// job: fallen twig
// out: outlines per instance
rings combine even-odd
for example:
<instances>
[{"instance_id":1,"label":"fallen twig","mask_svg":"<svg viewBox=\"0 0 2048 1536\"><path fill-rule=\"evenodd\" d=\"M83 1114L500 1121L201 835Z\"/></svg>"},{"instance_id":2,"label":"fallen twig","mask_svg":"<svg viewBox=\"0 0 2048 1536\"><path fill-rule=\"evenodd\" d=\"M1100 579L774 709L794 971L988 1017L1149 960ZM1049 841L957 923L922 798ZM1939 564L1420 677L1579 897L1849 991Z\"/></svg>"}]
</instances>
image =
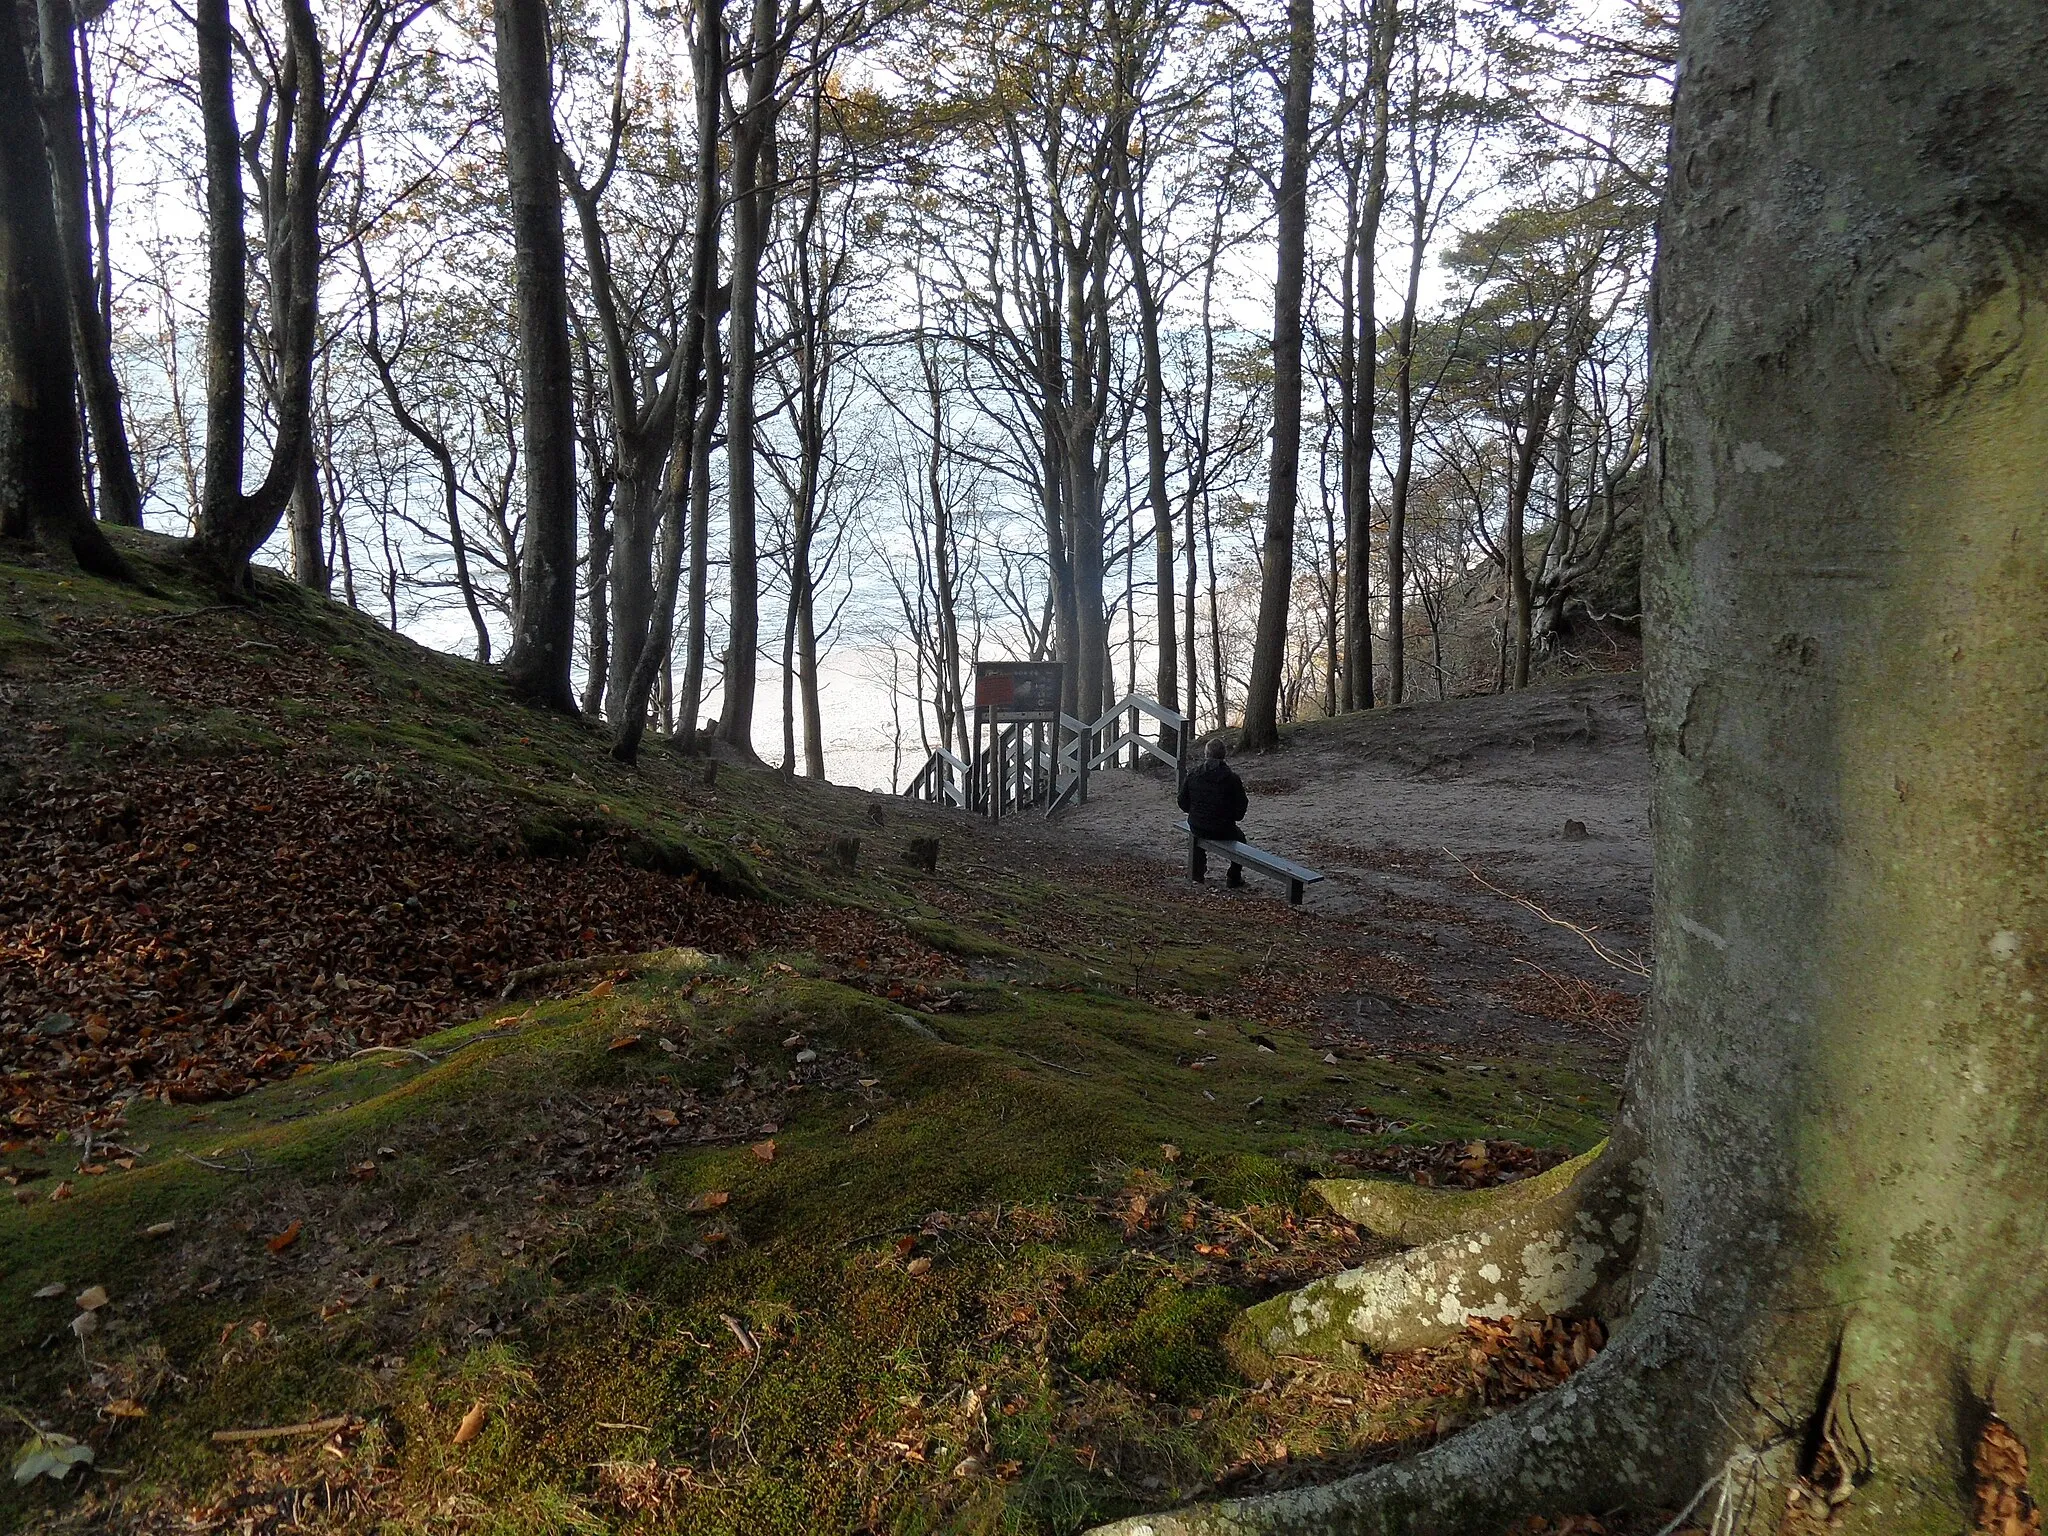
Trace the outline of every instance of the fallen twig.
<instances>
[{"instance_id":1,"label":"fallen twig","mask_svg":"<svg viewBox=\"0 0 2048 1536\"><path fill-rule=\"evenodd\" d=\"M1229 1224L1236 1227L1258 1243L1275 1253L1280 1251L1277 1245L1260 1233L1242 1216L1229 1212L1221 1212L1222 1219Z\"/></svg>"},{"instance_id":2,"label":"fallen twig","mask_svg":"<svg viewBox=\"0 0 2048 1536\"><path fill-rule=\"evenodd\" d=\"M499 995L499 1001L509 1001L522 989L532 984L560 979L634 967L644 957L634 954L609 954L548 962L514 971L506 978Z\"/></svg>"},{"instance_id":3,"label":"fallen twig","mask_svg":"<svg viewBox=\"0 0 2048 1536\"><path fill-rule=\"evenodd\" d=\"M599 955L549 962L515 971L507 976L501 988L500 1001L509 1000L521 989L531 984L560 978L613 971L634 975L668 966L691 969L698 977L713 970L721 963L719 956L685 946L633 953Z\"/></svg>"},{"instance_id":4,"label":"fallen twig","mask_svg":"<svg viewBox=\"0 0 2048 1536\"><path fill-rule=\"evenodd\" d=\"M1079 1077L1085 1078L1089 1075L1081 1070L1039 1057L1032 1053L1020 1050L1016 1053L1041 1065Z\"/></svg>"},{"instance_id":5,"label":"fallen twig","mask_svg":"<svg viewBox=\"0 0 2048 1536\"><path fill-rule=\"evenodd\" d=\"M242 1163L238 1165L225 1163L202 1157L188 1151L181 1151L179 1155L200 1166L217 1171L254 1175L259 1170L259 1165L253 1160L245 1149L242 1154Z\"/></svg>"},{"instance_id":6,"label":"fallen twig","mask_svg":"<svg viewBox=\"0 0 2048 1536\"><path fill-rule=\"evenodd\" d=\"M330 1418L281 1426L257 1427L217 1430L212 1433L211 1440L218 1444L246 1442L277 1438L323 1437L346 1427L350 1421L348 1414Z\"/></svg>"},{"instance_id":7,"label":"fallen twig","mask_svg":"<svg viewBox=\"0 0 2048 1536\"><path fill-rule=\"evenodd\" d=\"M760 1347L756 1336L734 1316L721 1312L720 1318L739 1344L744 1354L750 1357L757 1355Z\"/></svg>"},{"instance_id":8,"label":"fallen twig","mask_svg":"<svg viewBox=\"0 0 2048 1536\"><path fill-rule=\"evenodd\" d=\"M1520 957L1514 957L1514 963L1534 970L1568 996L1574 996L1582 1007L1582 1018L1577 1022L1583 1022L1617 1043L1626 1045L1631 1042L1631 1035L1599 1018L1593 1013L1587 995L1594 990L1592 984L1575 977L1561 977L1539 964Z\"/></svg>"},{"instance_id":9,"label":"fallen twig","mask_svg":"<svg viewBox=\"0 0 2048 1536\"><path fill-rule=\"evenodd\" d=\"M1487 880L1448 848L1442 848L1443 852L1479 885L1493 893L1526 908L1546 922L1566 929L1578 935L1602 961L1625 973L1648 979L1651 973L1639 958L1610 949L1593 936L1596 931L1552 914L1534 901L1498 886Z\"/></svg>"},{"instance_id":10,"label":"fallen twig","mask_svg":"<svg viewBox=\"0 0 2048 1536\"><path fill-rule=\"evenodd\" d=\"M380 1045L363 1048L352 1053L350 1060L381 1053L410 1056L430 1065L436 1064L477 1044L519 1033L530 1016L530 1012L511 1024L480 1033L458 1042L442 1052L433 1053L415 1048Z\"/></svg>"}]
</instances>

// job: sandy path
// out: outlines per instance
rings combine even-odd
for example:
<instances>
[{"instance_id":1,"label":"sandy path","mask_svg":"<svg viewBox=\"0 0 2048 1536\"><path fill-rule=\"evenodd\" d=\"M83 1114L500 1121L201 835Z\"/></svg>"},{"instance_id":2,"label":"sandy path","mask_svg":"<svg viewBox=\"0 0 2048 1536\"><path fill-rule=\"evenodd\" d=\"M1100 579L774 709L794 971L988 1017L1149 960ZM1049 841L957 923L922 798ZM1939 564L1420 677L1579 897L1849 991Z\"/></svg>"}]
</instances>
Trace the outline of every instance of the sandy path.
<instances>
[{"instance_id":1,"label":"sandy path","mask_svg":"<svg viewBox=\"0 0 2048 1536\"><path fill-rule=\"evenodd\" d=\"M1320 869L1328 879L1309 890L1306 910L1327 922L1333 943L1361 944L1418 972L1427 984L1403 997L1385 993L1333 993L1324 1001L1331 1024L1361 1045L1567 1056L1607 1073L1616 1072L1645 981L1598 958L1583 938L1484 888L1451 854L1494 883L1592 931L1615 950L1646 959L1649 902L1648 775L1638 678L1629 674L1595 676L1506 696L1424 704L1290 729L1283 752L1237 762L1253 800L1245 825L1250 840ZM1092 779L1090 802L1059 815L1041 834L1083 856L1108 854L1156 867L1160 880L1186 879L1170 777L1104 771ZM1254 877L1245 891L1226 891L1213 860L1207 890L1218 901L1282 901L1279 887Z\"/></svg>"}]
</instances>

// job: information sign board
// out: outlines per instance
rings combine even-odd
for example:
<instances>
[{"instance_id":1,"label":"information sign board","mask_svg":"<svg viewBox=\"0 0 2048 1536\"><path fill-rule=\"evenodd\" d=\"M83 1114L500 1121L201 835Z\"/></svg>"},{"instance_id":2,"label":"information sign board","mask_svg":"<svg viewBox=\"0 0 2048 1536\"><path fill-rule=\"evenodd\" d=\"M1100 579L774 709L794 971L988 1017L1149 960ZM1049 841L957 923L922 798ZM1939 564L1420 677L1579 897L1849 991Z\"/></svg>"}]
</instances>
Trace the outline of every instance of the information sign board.
<instances>
[{"instance_id":1,"label":"information sign board","mask_svg":"<svg viewBox=\"0 0 2048 1536\"><path fill-rule=\"evenodd\" d=\"M996 710L1004 720L1057 720L1061 707L1062 663L1056 661L1036 662L977 662L976 667L974 705L979 710Z\"/></svg>"}]
</instances>

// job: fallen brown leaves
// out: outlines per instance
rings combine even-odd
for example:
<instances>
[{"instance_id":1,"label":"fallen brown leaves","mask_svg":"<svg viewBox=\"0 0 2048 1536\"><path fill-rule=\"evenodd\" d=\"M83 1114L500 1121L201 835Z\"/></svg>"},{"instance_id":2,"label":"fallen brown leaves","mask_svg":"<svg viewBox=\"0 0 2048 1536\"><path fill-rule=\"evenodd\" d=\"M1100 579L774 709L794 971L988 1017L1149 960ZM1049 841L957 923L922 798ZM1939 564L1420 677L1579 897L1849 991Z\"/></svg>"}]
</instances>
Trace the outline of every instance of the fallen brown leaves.
<instances>
[{"instance_id":1,"label":"fallen brown leaves","mask_svg":"<svg viewBox=\"0 0 2048 1536\"><path fill-rule=\"evenodd\" d=\"M1607 987L1521 960L1518 971L1488 983L1486 990L1529 1014L1590 1028L1621 1044L1631 1040L1643 1014L1643 997Z\"/></svg>"},{"instance_id":2,"label":"fallen brown leaves","mask_svg":"<svg viewBox=\"0 0 2048 1536\"><path fill-rule=\"evenodd\" d=\"M535 1164L534 1178L540 1190L605 1183L620 1174L647 1166L661 1150L672 1147L737 1142L762 1131L764 1113L779 1113L779 1099L765 1103L750 1090L712 1099L657 1083L542 1101L543 1127L512 1147L509 1156ZM654 1108L668 1112L665 1118L655 1115Z\"/></svg>"},{"instance_id":3,"label":"fallen brown leaves","mask_svg":"<svg viewBox=\"0 0 2048 1536\"><path fill-rule=\"evenodd\" d=\"M2029 1492L2029 1460L2026 1446L2003 1421L1993 1416L1985 1423L1974 1459L1976 1506L1973 1536L2042 1536L2042 1517Z\"/></svg>"},{"instance_id":4,"label":"fallen brown leaves","mask_svg":"<svg viewBox=\"0 0 2048 1536\"><path fill-rule=\"evenodd\" d=\"M117 683L176 712L159 734L177 738L178 721L231 719L240 735L186 758L147 738L104 749L89 767L57 728L30 738L19 784L0 810L6 876L0 884L0 1058L8 1063L0 1119L25 1138L107 1114L112 1102L142 1092L181 1102L215 1099L368 1046L402 1043L470 1012L515 971L561 957L689 945L741 956L764 944L802 944L837 962L849 980L889 997L934 993L944 961L895 926L847 909L779 908L711 894L698 879L641 869L626 860L636 834L626 822L599 825L573 860L528 857L519 836L532 802L480 779L445 771L402 748L351 761L335 743L342 726L390 718L369 668L270 627L263 642L238 641L237 617L171 626L77 618L51 622L71 651L29 690L5 687L17 708L101 708L91 691Z\"/></svg>"},{"instance_id":5,"label":"fallen brown leaves","mask_svg":"<svg viewBox=\"0 0 2048 1536\"><path fill-rule=\"evenodd\" d=\"M506 971L580 949L656 948L681 942L744 953L763 924L753 904L714 899L694 883L630 867L603 844L574 865L533 860L515 852L512 808L450 787L444 799L367 769L323 769L244 758L147 782L96 773L27 785L0 827L12 860L0 910L0 1041L12 1065L13 1124L28 1129L142 1089L179 1102L216 1098L366 1045L404 1042L492 996ZM498 831L489 843L456 833L450 811Z\"/></svg>"},{"instance_id":6,"label":"fallen brown leaves","mask_svg":"<svg viewBox=\"0 0 2048 1536\"><path fill-rule=\"evenodd\" d=\"M487 1406L479 1400L466 1412L457 1427L453 1437L453 1445L462 1446L474 1440L483 1428L487 1415Z\"/></svg>"},{"instance_id":7,"label":"fallen brown leaves","mask_svg":"<svg viewBox=\"0 0 2048 1536\"><path fill-rule=\"evenodd\" d=\"M1494 1320L1470 1317L1465 1330L1470 1389L1478 1402L1489 1408L1503 1407L1558 1384L1592 1360L1607 1341L1604 1326L1595 1318L1571 1319L1546 1316Z\"/></svg>"},{"instance_id":8,"label":"fallen brown leaves","mask_svg":"<svg viewBox=\"0 0 2048 1536\"><path fill-rule=\"evenodd\" d=\"M1461 1337L1440 1348L1390 1354L1354 1367L1301 1358L1284 1359L1282 1371L1239 1395L1231 1407L1254 1424L1272 1425L1214 1479L1215 1491L1240 1494L1328 1481L1353 1468L1429 1444L1538 1391L1554 1387L1593 1358L1605 1337L1594 1320L1541 1317L1493 1321L1474 1317ZM1590 1515L1516 1526L1515 1531L1550 1536L1599 1536L1605 1528Z\"/></svg>"},{"instance_id":9,"label":"fallen brown leaves","mask_svg":"<svg viewBox=\"0 0 2048 1536\"><path fill-rule=\"evenodd\" d=\"M1569 1159L1570 1152L1553 1148L1536 1148L1508 1140L1497 1139L1416 1144L1397 1144L1343 1151L1333 1155L1334 1162L1374 1173L1402 1176L1419 1185L1471 1189L1509 1183L1547 1170Z\"/></svg>"}]
</instances>

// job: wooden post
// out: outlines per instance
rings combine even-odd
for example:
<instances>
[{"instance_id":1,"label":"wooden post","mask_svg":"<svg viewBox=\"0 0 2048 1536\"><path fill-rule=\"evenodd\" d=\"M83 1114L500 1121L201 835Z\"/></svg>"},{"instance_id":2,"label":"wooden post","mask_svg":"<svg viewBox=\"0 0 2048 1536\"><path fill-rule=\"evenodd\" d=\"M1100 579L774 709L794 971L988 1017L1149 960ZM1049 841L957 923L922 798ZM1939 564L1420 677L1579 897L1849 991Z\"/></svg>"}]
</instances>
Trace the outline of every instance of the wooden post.
<instances>
[{"instance_id":1,"label":"wooden post","mask_svg":"<svg viewBox=\"0 0 2048 1536\"><path fill-rule=\"evenodd\" d=\"M1001 746L1000 710L992 706L988 709L989 729L989 769L990 773L989 818L993 821L1000 822L1004 790L1005 768Z\"/></svg>"}]
</instances>

